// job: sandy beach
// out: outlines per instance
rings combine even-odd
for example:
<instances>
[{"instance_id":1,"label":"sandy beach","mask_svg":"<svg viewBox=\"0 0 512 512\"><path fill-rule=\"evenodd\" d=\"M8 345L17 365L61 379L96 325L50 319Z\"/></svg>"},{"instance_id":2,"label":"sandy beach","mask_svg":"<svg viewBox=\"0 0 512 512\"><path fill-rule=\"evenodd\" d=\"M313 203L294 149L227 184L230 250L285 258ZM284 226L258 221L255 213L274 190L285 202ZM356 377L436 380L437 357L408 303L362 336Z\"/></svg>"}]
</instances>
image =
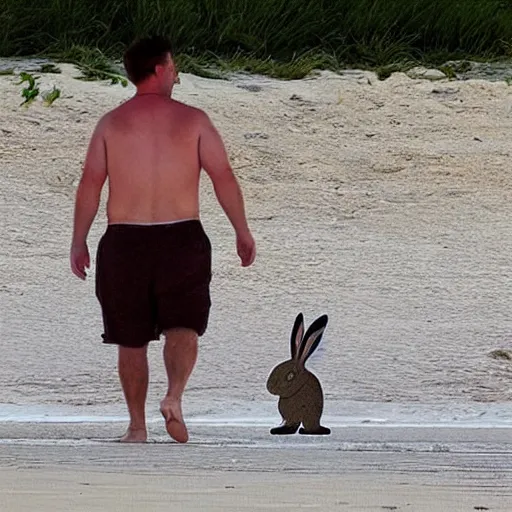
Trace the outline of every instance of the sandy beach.
<instances>
[{"instance_id":1,"label":"sandy beach","mask_svg":"<svg viewBox=\"0 0 512 512\"><path fill-rule=\"evenodd\" d=\"M512 500L512 361L492 354L512 352L511 187L510 177L512 90L505 82L411 79L400 72L381 82L369 71L326 72L293 82L239 74L222 81L183 74L174 98L206 110L223 135L244 194L259 253L255 266L242 270L236 255L233 232L206 179L202 181L202 219L213 246L212 314L207 334L201 339L199 359L184 399L184 413L190 421L191 443L183 447L169 443L157 414L158 401L166 388L160 342L150 345L151 380L148 401L151 441L143 447L123 447L113 442L124 430L126 413L117 375L115 349L101 344L101 315L94 293L94 262L97 243L106 226L103 201L88 240L93 265L85 284L71 275L68 258L75 190L90 135L100 115L133 95L133 88L78 80L79 70L62 64L62 74L40 74L41 90L59 87L63 95L50 108L37 101L25 110L16 76L0 76L0 195L1 199L0 296L2 353L0 368L0 510L295 510L300 507L322 510L395 510L434 511L509 510ZM334 427L329 439L277 439L268 435L268 426L280 423L275 400L266 392L265 381L273 366L288 357L288 337L297 312L303 311L307 323L325 312L330 316L320 355L309 364L324 386L326 423Z\"/></svg>"},{"instance_id":2,"label":"sandy beach","mask_svg":"<svg viewBox=\"0 0 512 512\"><path fill-rule=\"evenodd\" d=\"M194 511L205 510L277 510L290 511L303 508L326 511L375 511L462 512L478 510L509 511L512 498L512 439L510 429L402 428L357 427L335 429L329 438L269 438L267 429L200 426L194 426L194 440L188 445L171 444L158 427L153 428L153 441L147 445L129 446L115 442L116 429L110 424L82 424L76 425L55 424L39 425L0 425L0 494L5 511L102 510Z\"/></svg>"},{"instance_id":3,"label":"sandy beach","mask_svg":"<svg viewBox=\"0 0 512 512\"><path fill-rule=\"evenodd\" d=\"M473 486L458 482L453 482L425 485L404 483L404 479L386 475L366 474L327 476L318 477L305 474L294 475L253 472L249 473L189 472L174 472L141 474L127 471L118 472L83 469L54 469L48 470L0 470L0 493L6 510L37 510L42 512L78 510L89 511L231 511L261 511L276 510L287 512L303 509L325 511L377 511L462 512L478 510L509 511L511 494L488 489L476 491Z\"/></svg>"}]
</instances>

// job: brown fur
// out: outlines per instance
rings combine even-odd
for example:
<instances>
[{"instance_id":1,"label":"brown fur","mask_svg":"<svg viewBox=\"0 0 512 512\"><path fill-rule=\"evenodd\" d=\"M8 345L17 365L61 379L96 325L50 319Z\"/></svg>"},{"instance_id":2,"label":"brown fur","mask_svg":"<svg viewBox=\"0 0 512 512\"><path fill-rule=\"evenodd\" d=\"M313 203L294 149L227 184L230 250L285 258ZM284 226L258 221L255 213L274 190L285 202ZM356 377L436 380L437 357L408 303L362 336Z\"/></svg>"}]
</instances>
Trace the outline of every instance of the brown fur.
<instances>
[{"instance_id":1,"label":"brown fur","mask_svg":"<svg viewBox=\"0 0 512 512\"><path fill-rule=\"evenodd\" d=\"M304 336L304 322L302 314L298 314L292 331L291 342L291 359L277 365L272 371L267 380L267 389L271 394L279 396L278 408L284 422L278 427L271 429L271 434L294 434L298 429L300 434L321 435L331 434L329 429L320 425L320 420L323 410L323 394L321 385L317 377L305 368L305 362L315 350L325 329L327 322L327 316L325 315L319 318L312 324ZM304 427L299 429L301 423Z\"/></svg>"}]
</instances>

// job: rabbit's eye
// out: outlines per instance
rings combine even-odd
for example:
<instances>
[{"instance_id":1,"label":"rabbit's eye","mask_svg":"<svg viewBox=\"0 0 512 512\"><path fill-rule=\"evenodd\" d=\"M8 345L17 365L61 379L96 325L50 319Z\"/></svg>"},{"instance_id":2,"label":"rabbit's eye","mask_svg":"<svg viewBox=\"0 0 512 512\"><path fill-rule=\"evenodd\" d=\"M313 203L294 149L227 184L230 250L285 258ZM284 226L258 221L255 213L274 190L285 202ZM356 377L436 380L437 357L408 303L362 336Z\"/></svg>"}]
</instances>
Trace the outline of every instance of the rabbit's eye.
<instances>
[{"instance_id":1,"label":"rabbit's eye","mask_svg":"<svg viewBox=\"0 0 512 512\"><path fill-rule=\"evenodd\" d=\"M294 372L290 372L289 374L288 372L287 379L289 381L291 381L294 377L295 376Z\"/></svg>"}]
</instances>

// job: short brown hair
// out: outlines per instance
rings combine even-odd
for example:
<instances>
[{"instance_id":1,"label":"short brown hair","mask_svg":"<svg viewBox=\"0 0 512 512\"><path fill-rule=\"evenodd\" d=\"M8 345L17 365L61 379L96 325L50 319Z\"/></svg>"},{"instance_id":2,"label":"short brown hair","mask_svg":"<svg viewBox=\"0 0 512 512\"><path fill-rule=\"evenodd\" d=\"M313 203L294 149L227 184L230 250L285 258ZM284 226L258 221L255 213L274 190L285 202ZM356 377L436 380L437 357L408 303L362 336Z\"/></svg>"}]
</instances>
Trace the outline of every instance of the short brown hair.
<instances>
[{"instance_id":1,"label":"short brown hair","mask_svg":"<svg viewBox=\"0 0 512 512\"><path fill-rule=\"evenodd\" d=\"M172 54L172 48L171 43L166 37L160 36L152 36L138 39L131 44L124 53L123 60L124 65L128 78L136 85L144 80L155 72L155 66L165 62L167 54Z\"/></svg>"}]
</instances>

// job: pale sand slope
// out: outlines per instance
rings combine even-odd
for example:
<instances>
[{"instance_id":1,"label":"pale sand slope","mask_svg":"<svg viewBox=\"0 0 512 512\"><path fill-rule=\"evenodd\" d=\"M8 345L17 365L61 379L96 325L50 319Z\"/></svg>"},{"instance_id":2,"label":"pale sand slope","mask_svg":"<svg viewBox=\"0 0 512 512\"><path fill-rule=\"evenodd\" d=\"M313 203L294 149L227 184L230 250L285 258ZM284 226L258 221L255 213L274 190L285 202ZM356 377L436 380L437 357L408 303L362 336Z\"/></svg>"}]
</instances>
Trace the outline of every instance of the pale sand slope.
<instances>
[{"instance_id":1,"label":"pale sand slope","mask_svg":"<svg viewBox=\"0 0 512 512\"><path fill-rule=\"evenodd\" d=\"M289 331L298 310L304 310L307 321L324 312L330 313L325 357L314 364L326 391L327 409L334 400L413 401L506 401L512 398L511 363L488 358L489 350L511 347L511 195L510 177L511 89L504 84L479 82L433 84L396 75L382 83L368 73L322 74L319 78L290 82L244 77L226 83L184 75L175 97L207 110L223 134L245 192L250 220L260 247L258 261L252 269L239 269L230 227L204 181L203 219L214 246L214 309L184 406L207 413L230 412L230 405L270 399L263 385L270 369L287 355ZM300 506L320 510L354 510L471 511L478 507L508 511L512 502L510 448L499 450L510 430L491 429L466 444L467 430L405 443L407 428L373 440L350 437L344 429L334 431L340 445L328 440L277 440L253 429L218 433L193 426L194 443L184 447L162 445L163 425L151 426L154 444L138 447L91 441L90 437L118 436L123 425L81 426L75 431L6 423L0 434L0 511L102 510L297 510ZM86 285L73 277L67 267L74 191L89 137L98 117L132 94L133 90L77 81L71 68L65 65L63 75L45 75L44 83L56 83L64 93L51 110L39 105L20 111L20 88L11 77L0 77L0 192L1 196L0 293L2 356L0 360L0 403L122 406L113 348L100 346L101 320L94 294L94 268ZM152 411L165 386L158 343L151 347L152 366L150 400ZM102 211L89 239L92 254L105 225ZM238 87L244 84L260 85L259 93Z\"/></svg>"},{"instance_id":2,"label":"pale sand slope","mask_svg":"<svg viewBox=\"0 0 512 512\"><path fill-rule=\"evenodd\" d=\"M272 399L264 387L269 370L288 355L288 335L297 312L304 311L308 323L324 311L331 316L325 339L326 356L314 365L328 400L419 401L506 401L512 399L511 362L489 358L491 349L511 349L512 255L510 156L512 89L505 84L479 81L430 83L398 74L381 83L372 74L352 72L341 76L330 73L292 83L248 76L217 82L184 74L175 98L206 109L221 131L245 193L249 218L260 250L256 264L248 270L240 268L229 223L216 202L207 178L203 183L202 219L214 245L213 308L209 330L201 342L200 357L184 402L211 405ZM68 262L74 192L89 137L99 116L132 95L134 89L76 80L74 68L63 66L63 74L42 76L43 88L56 83L64 94L50 109L37 103L26 110L19 108L21 86L14 85L17 78L0 76L0 190L1 198L0 291L2 356L0 360L0 403L96 405L123 404L116 369L116 350L101 345L101 316L94 292L94 267L85 285L70 273ZM151 347L152 374L149 400L154 405L166 387L158 342ZM106 222L102 208L88 240L93 258ZM255 92L239 86L248 84L261 88Z\"/></svg>"}]
</instances>

